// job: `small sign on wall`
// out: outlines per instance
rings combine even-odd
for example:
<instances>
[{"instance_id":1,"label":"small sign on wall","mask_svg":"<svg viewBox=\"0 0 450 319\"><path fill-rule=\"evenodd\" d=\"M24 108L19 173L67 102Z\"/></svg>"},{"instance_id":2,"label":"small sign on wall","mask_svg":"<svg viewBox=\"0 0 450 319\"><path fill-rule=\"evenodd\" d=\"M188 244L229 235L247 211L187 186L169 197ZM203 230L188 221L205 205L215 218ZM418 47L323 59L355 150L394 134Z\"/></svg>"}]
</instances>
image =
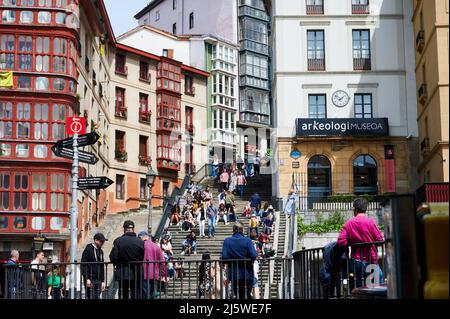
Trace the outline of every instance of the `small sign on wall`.
<instances>
[{"instance_id":1,"label":"small sign on wall","mask_svg":"<svg viewBox=\"0 0 450 319\"><path fill-rule=\"evenodd\" d=\"M301 162L296 161L292 162L292 168L300 168L300 163Z\"/></svg>"}]
</instances>

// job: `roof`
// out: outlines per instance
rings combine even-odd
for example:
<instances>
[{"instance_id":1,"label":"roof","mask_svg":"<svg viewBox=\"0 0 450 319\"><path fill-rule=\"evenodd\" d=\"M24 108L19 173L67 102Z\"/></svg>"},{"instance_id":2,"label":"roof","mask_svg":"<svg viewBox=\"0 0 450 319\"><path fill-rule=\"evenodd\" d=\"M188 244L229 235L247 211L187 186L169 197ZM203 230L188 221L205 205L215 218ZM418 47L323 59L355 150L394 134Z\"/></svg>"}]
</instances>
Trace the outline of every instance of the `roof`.
<instances>
[{"instance_id":1,"label":"roof","mask_svg":"<svg viewBox=\"0 0 450 319\"><path fill-rule=\"evenodd\" d=\"M119 41L124 38L129 36L143 29L145 29L159 34L165 36L174 40L181 41L189 40L191 37L191 35L175 35L171 33L161 29L148 25L140 25L136 27L117 37Z\"/></svg>"},{"instance_id":2,"label":"roof","mask_svg":"<svg viewBox=\"0 0 450 319\"><path fill-rule=\"evenodd\" d=\"M139 19L149 11L164 1L166 0L151 0L146 7L145 7L134 16L135 19Z\"/></svg>"}]
</instances>

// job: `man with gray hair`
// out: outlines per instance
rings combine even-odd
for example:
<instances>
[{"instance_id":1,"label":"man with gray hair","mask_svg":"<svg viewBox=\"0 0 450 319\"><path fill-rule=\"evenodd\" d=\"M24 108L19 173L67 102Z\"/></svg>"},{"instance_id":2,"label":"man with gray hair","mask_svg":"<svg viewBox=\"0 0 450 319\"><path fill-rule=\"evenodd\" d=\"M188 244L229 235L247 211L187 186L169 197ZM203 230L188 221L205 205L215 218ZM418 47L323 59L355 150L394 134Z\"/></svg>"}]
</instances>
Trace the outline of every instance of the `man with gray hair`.
<instances>
[{"instance_id":1,"label":"man with gray hair","mask_svg":"<svg viewBox=\"0 0 450 319\"><path fill-rule=\"evenodd\" d=\"M254 280L253 263L257 256L257 252L251 239L243 235L243 226L240 222L236 222L233 226L233 236L225 239L222 250L222 260L236 260L226 263L227 273L227 280L231 282L234 295L238 299L250 299ZM237 260L246 260L244 261L235 261Z\"/></svg>"},{"instance_id":2,"label":"man with gray hair","mask_svg":"<svg viewBox=\"0 0 450 319\"><path fill-rule=\"evenodd\" d=\"M18 263L20 254L18 250L14 249L10 252L10 257L5 264L5 270L7 285L7 298L11 299L15 299L19 297L21 286L22 276L22 272L20 268Z\"/></svg>"}]
</instances>

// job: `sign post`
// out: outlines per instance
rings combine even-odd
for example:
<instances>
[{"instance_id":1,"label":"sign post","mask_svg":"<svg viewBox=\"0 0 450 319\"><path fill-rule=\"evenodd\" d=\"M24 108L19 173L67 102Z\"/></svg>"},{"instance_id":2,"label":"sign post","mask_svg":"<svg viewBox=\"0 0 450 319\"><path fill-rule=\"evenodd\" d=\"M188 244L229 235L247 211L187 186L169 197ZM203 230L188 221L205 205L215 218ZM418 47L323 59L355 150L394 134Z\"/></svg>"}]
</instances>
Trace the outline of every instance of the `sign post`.
<instances>
[{"instance_id":1,"label":"sign post","mask_svg":"<svg viewBox=\"0 0 450 319\"><path fill-rule=\"evenodd\" d=\"M70 283L71 281L70 292L71 299L75 299L76 284L77 280L76 275L76 270L75 259L77 251L77 235L78 231L77 226L77 216L78 212L77 207L78 175L79 164L78 151L78 134L80 133L84 134L86 125L84 117L69 117L66 124L67 134L73 134L73 154L72 177L72 203L70 219L70 234L71 239L70 254L71 272Z\"/></svg>"}]
</instances>

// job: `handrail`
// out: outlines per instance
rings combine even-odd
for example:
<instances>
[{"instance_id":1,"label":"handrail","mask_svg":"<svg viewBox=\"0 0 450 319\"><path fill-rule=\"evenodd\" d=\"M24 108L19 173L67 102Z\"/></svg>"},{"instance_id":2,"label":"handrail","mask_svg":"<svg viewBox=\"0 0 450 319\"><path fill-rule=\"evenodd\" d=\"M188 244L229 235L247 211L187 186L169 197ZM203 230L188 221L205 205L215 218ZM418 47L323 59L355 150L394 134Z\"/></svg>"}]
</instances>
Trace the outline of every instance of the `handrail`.
<instances>
[{"instance_id":1,"label":"handrail","mask_svg":"<svg viewBox=\"0 0 450 319\"><path fill-rule=\"evenodd\" d=\"M198 183L202 182L206 177L210 175L208 172L209 170L209 166L212 164L206 164L203 166L198 170L196 172L191 178L192 181Z\"/></svg>"},{"instance_id":2,"label":"handrail","mask_svg":"<svg viewBox=\"0 0 450 319\"><path fill-rule=\"evenodd\" d=\"M175 206L178 201L180 196L184 193L190 183L190 179L189 175L186 175L180 188L175 186L170 197L164 199L163 209L163 213L159 224L156 231L155 236L156 238L160 238L166 226L169 219L171 210L173 206Z\"/></svg>"}]
</instances>

